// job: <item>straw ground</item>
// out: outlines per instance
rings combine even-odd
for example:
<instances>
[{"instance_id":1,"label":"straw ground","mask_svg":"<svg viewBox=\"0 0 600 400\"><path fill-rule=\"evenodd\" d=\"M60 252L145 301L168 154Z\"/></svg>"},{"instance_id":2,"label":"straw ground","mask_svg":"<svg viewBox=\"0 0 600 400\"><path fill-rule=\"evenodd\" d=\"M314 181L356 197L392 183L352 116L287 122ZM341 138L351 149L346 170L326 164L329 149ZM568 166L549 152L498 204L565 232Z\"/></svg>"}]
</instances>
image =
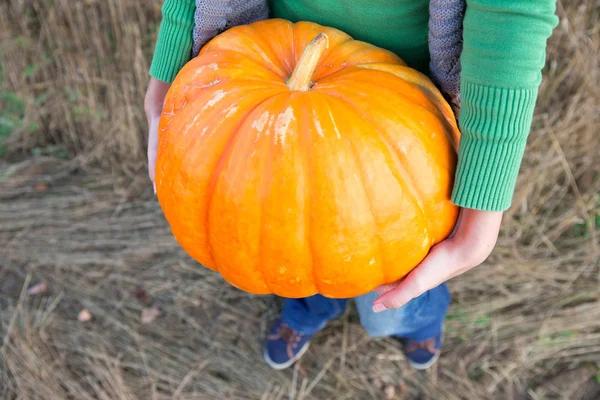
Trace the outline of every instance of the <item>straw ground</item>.
<instances>
[{"instance_id":1,"label":"straw ground","mask_svg":"<svg viewBox=\"0 0 600 400\"><path fill-rule=\"evenodd\" d=\"M0 399L380 399L384 398L471 399L593 399L600 398L600 283L599 257L600 193L600 67L600 4L594 0L560 1L557 8L561 21L550 41L540 98L512 209L507 213L498 246L488 263L451 282L454 300L447 322L447 345L438 365L427 373L409 370L396 343L389 340L370 340L359 325L353 308L323 331L297 368L275 373L261 361L261 341L280 304L276 298L244 295L189 259L175 243L148 186L144 164L144 119L142 101L152 44L160 14L160 3L131 0L81 1L10 0L0 3L1 73L0 95L0 213Z\"/></svg>"}]
</instances>

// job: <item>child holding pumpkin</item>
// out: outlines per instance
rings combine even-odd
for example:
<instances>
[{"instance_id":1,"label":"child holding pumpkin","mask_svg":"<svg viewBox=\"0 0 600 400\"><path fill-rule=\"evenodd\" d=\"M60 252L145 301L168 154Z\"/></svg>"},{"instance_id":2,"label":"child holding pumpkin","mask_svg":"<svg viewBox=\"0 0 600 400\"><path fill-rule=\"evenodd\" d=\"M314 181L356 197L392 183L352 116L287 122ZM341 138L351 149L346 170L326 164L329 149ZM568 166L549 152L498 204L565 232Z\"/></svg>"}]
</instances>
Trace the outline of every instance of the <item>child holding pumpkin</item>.
<instances>
[{"instance_id":1,"label":"child holding pumpkin","mask_svg":"<svg viewBox=\"0 0 600 400\"><path fill-rule=\"evenodd\" d=\"M146 96L145 106L150 128L148 155L150 177L153 182L157 148L157 127L166 93L177 72L209 40L229 27L254 22L271 16L292 21L308 20L343 30L355 38L390 50L397 54L411 67L430 74L456 107L460 107L459 122L462 134L458 156L459 160L452 201L462 209L453 235L433 248L424 261L403 280L377 289L378 294L371 293L355 299L363 325L371 336L393 336L401 339L409 363L417 368L427 368L435 362L441 350L444 318L451 298L444 282L482 263L492 251L498 235L503 211L509 207L530 126L545 57L545 43L557 21L554 0L466 0L379 0L375 6L372 1L320 0L234 0L164 0L163 20L150 73L152 77ZM273 367L279 369L289 367L305 352L312 336L345 310L347 299L330 299L318 295L302 299L287 299L280 318L269 333L264 359Z\"/></svg>"}]
</instances>

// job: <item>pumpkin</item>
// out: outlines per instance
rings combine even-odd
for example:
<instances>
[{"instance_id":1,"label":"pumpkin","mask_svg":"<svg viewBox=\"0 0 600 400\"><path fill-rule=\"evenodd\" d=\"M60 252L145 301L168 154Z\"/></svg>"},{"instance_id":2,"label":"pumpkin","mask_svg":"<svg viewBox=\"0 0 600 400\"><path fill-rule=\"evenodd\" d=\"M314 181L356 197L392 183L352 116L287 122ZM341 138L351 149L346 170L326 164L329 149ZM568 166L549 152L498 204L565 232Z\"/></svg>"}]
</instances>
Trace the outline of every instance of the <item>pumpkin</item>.
<instances>
[{"instance_id":1,"label":"pumpkin","mask_svg":"<svg viewBox=\"0 0 600 400\"><path fill-rule=\"evenodd\" d=\"M178 243L199 263L219 273L233 286L255 294L275 294L290 298L306 297L319 293L330 298L347 298L365 294L379 285L400 280L424 259L431 247L451 234L459 210L450 202L459 133L452 110L428 77L406 66L402 60L390 52L356 40L338 30L307 22L291 23L277 18L231 29L213 39L179 72L166 97L160 123L156 181L158 201Z\"/></svg>"}]
</instances>

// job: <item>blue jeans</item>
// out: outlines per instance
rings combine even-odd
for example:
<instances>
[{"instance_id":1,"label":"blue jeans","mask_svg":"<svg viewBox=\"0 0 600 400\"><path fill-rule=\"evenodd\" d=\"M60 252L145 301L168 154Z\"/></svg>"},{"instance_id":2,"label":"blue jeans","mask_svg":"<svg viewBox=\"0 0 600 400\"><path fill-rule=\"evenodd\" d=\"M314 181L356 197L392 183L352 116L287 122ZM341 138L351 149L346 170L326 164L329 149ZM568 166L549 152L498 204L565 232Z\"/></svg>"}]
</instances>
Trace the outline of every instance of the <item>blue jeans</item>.
<instances>
[{"instance_id":1,"label":"blue jeans","mask_svg":"<svg viewBox=\"0 0 600 400\"><path fill-rule=\"evenodd\" d=\"M442 324L451 300L447 285L443 284L414 299L399 309L387 310L377 314L372 311L372 305L378 295L372 292L354 299L360 316L360 322L371 337L395 336L416 341L423 341L441 333ZM309 334L313 334L322 329L327 322L341 315L346 307L348 299L331 299L318 295L306 298L296 299L286 299L282 311L282 320L293 329Z\"/></svg>"}]
</instances>

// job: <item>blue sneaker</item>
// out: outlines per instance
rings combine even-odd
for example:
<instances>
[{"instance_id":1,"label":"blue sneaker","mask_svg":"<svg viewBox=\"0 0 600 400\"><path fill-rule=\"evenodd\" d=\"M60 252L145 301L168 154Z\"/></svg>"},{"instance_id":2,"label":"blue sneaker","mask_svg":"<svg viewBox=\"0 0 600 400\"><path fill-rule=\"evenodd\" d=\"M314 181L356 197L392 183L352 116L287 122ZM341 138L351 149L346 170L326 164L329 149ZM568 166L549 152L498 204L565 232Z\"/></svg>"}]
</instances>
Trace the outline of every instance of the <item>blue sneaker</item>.
<instances>
[{"instance_id":1,"label":"blue sneaker","mask_svg":"<svg viewBox=\"0 0 600 400\"><path fill-rule=\"evenodd\" d=\"M410 365L417 370L425 370L432 366L438 359L441 353L441 349L443 342L443 331L438 335L422 342L418 342L411 340L400 338L403 346L403 351Z\"/></svg>"},{"instance_id":2,"label":"blue sneaker","mask_svg":"<svg viewBox=\"0 0 600 400\"><path fill-rule=\"evenodd\" d=\"M280 319L272 328L267 338L266 348L264 354L265 361L273 368L277 370L282 370L291 366L308 350L313 335L309 335L291 328L284 322Z\"/></svg>"}]
</instances>

